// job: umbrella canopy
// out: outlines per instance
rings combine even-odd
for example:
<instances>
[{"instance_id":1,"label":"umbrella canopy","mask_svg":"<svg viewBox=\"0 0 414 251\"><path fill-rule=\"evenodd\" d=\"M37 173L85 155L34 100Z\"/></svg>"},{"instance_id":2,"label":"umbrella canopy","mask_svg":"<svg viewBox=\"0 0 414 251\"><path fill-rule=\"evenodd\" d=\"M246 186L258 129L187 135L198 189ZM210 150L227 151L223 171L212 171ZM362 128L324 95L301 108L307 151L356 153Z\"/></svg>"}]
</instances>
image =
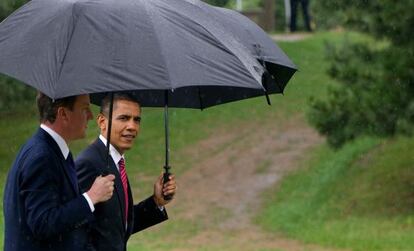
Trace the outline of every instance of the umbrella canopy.
<instances>
[{"instance_id":1,"label":"umbrella canopy","mask_svg":"<svg viewBox=\"0 0 414 251\"><path fill-rule=\"evenodd\" d=\"M261 61L263 61L266 68L273 78L276 84L281 88L280 92L282 92L290 79L297 70L296 66L288 57L267 34L267 33L255 23L245 16L233 10L222 8L215 8L222 13L223 21L224 26L229 28L237 39L244 44L251 52L254 55Z\"/></svg>"},{"instance_id":2,"label":"umbrella canopy","mask_svg":"<svg viewBox=\"0 0 414 251\"><path fill-rule=\"evenodd\" d=\"M290 79L297 70L297 67L267 34L266 32L255 23L245 16L236 11L229 9L217 7L210 8L211 6L199 0L186 0L199 8L206 13L222 27L234 36L236 40L243 44L250 52L253 55L264 64L279 88L281 93Z\"/></svg>"},{"instance_id":3,"label":"umbrella canopy","mask_svg":"<svg viewBox=\"0 0 414 251\"><path fill-rule=\"evenodd\" d=\"M228 17L232 27L227 28L210 13L215 13L213 7L206 5L202 8L195 4L181 0L32 0L10 16L0 24L0 71L22 81L55 99L74 95L90 93L92 102L99 104L103 96L110 92L128 91L138 99L142 106L165 107L166 159L165 170L168 177L168 107L204 108L232 101L274 93L280 93L296 69L279 48L264 38L265 42L257 43L256 39L263 35L241 32L245 29L236 26L252 26L249 20L233 14ZM269 76L259 60L263 62L274 62L276 66L288 70L275 72L276 79L282 83L282 87L271 83ZM250 40L244 41L246 34L254 40L252 49ZM232 33L232 29L240 31ZM112 117L110 111L109 122Z\"/></svg>"},{"instance_id":4,"label":"umbrella canopy","mask_svg":"<svg viewBox=\"0 0 414 251\"><path fill-rule=\"evenodd\" d=\"M240 89L243 94L253 89L253 96L265 93L261 82L264 69L248 50L229 33L219 27L211 17L194 5L182 0L32 0L10 16L0 24L0 71L36 88L52 98L59 98L67 96L90 93L129 90L156 91L150 95L151 101L142 104L146 105L164 98L163 89L183 95L206 92L206 96L215 96L209 94L212 86L222 89L226 97L233 93L233 88ZM204 101L202 94L198 99L201 107L220 103L219 101L211 102ZM247 95L242 94L239 98L218 98L226 102L243 98ZM172 104L178 103L171 98ZM207 86L204 90L198 86Z\"/></svg>"}]
</instances>

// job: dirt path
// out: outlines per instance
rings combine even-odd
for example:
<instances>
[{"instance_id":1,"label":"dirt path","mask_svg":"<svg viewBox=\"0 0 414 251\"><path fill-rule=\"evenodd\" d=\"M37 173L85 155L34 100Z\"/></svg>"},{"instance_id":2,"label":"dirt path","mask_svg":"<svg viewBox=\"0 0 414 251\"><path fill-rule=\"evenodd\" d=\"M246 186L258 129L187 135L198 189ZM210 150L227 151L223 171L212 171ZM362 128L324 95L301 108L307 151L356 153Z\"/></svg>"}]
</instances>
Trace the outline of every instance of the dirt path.
<instances>
[{"instance_id":1,"label":"dirt path","mask_svg":"<svg viewBox=\"0 0 414 251\"><path fill-rule=\"evenodd\" d=\"M285 33L281 34L276 34L270 35L273 40L277 42L279 41L288 42L294 42L305 39L313 35L311 34L313 33Z\"/></svg>"},{"instance_id":2,"label":"dirt path","mask_svg":"<svg viewBox=\"0 0 414 251\"><path fill-rule=\"evenodd\" d=\"M203 226L202 230L192 237L186 240L186 249L176 249L180 250L211 250L202 248L207 246L213 250L267 250L290 251L326 251L331 250L315 246L307 245L272 234L266 233L252 222L253 217L258 213L262 203L261 194L266 190L275 186L285 173L295 168L303 158L306 151L322 142L317 133L302 123L292 121L278 127L273 123L266 123L260 126L254 124L218 132L212 137L187 150L185 155L194 157L193 161L199 164L179 177L180 192L174 203L174 218L201 222Z\"/></svg>"}]
</instances>

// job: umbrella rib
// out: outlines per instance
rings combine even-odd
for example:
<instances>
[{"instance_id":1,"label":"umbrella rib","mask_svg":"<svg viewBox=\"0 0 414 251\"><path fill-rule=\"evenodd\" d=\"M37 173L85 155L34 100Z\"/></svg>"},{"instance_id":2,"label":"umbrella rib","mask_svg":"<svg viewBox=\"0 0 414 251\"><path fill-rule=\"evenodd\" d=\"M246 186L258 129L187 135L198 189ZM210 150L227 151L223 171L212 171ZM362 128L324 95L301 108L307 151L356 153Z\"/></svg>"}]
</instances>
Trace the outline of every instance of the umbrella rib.
<instances>
[{"instance_id":1,"label":"umbrella rib","mask_svg":"<svg viewBox=\"0 0 414 251\"><path fill-rule=\"evenodd\" d=\"M59 82L63 68L70 45L74 34L78 19L75 20L74 15L74 11L76 3L76 2L72 4L72 15L73 27L71 32L70 35L67 45L65 49L65 52L61 61L61 65L59 71L59 73L57 77L57 81L55 82Z\"/></svg>"},{"instance_id":2,"label":"umbrella rib","mask_svg":"<svg viewBox=\"0 0 414 251\"><path fill-rule=\"evenodd\" d=\"M147 0L141 0L141 4L142 2L144 6L150 21L153 25L152 25L154 33L154 35L158 44L160 54L164 60L163 61L167 69L166 74L169 80L169 81L166 82L169 83L170 87L170 90L174 89L171 83L172 83L171 78L169 66L167 62L165 54L161 45L161 40L155 25L154 26L153 16L160 16L158 15L154 15L148 14L151 12L156 13L156 11L153 11L154 9L150 7Z\"/></svg>"},{"instance_id":3,"label":"umbrella rib","mask_svg":"<svg viewBox=\"0 0 414 251\"><path fill-rule=\"evenodd\" d=\"M235 39L235 37L231 35L228 35L233 38L232 41L236 41L232 44L236 45L234 47L238 49L240 53L236 53L232 51L229 47L222 43L221 41L216 35L214 31L214 27L219 27L224 31L228 31L218 22L213 20L214 19L208 19L214 21L211 22L215 22L211 25L207 24L200 24L200 22L196 22L207 31L229 52L244 66L246 70L250 72L252 77L258 82L261 84L259 79L254 78L255 72L256 74L255 69L249 67L245 65L244 61L240 59L240 56L245 54L244 53L250 54L253 59L254 57L250 52L239 40ZM205 12L199 5L193 4L196 8L198 8L202 13L206 13ZM251 60L252 67L254 66L254 62L252 61ZM246 57L247 62L249 57ZM210 29L206 29L207 26ZM258 64L256 65L260 66L262 65Z\"/></svg>"}]
</instances>

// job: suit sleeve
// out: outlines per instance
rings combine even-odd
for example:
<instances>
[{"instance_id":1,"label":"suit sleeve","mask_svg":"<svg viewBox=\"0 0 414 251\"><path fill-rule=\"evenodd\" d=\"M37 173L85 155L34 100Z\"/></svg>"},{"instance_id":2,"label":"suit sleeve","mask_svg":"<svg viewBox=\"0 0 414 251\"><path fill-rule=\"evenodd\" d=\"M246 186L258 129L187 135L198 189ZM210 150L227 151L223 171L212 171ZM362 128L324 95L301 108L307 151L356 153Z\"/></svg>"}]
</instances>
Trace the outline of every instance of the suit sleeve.
<instances>
[{"instance_id":1,"label":"suit sleeve","mask_svg":"<svg viewBox=\"0 0 414 251\"><path fill-rule=\"evenodd\" d=\"M168 217L165 207L162 211L157 207L152 197L152 196L142 201L136 205L134 205L134 222L133 233L135 233L154 225L162 222L168 219Z\"/></svg>"},{"instance_id":2,"label":"suit sleeve","mask_svg":"<svg viewBox=\"0 0 414 251\"><path fill-rule=\"evenodd\" d=\"M60 165L44 155L38 155L24 161L20 175L20 191L24 206L24 212L26 215L28 225L35 237L39 239L48 239L73 230L80 227L94 219L94 217L85 198L80 195L72 199L62 198L61 183L60 174L55 167Z\"/></svg>"},{"instance_id":3,"label":"suit sleeve","mask_svg":"<svg viewBox=\"0 0 414 251\"><path fill-rule=\"evenodd\" d=\"M78 182L82 193L86 192L91 188L97 176L101 175L100 171L98 170L92 162L84 159L80 159L75 161L76 170L77 172Z\"/></svg>"}]
</instances>

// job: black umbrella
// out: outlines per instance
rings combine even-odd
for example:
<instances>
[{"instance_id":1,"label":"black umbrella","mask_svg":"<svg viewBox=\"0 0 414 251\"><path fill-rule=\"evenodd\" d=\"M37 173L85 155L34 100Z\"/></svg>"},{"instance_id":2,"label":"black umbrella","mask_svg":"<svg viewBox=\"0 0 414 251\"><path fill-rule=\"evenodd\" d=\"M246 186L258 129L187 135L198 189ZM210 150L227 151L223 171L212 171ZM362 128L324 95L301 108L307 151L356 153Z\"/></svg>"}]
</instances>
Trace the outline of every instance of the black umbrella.
<instances>
[{"instance_id":1,"label":"black umbrella","mask_svg":"<svg viewBox=\"0 0 414 251\"><path fill-rule=\"evenodd\" d=\"M50 97L55 98L88 93L130 90L174 90L184 86L196 85L229 86L244 88L262 89L261 82L263 68L260 64L241 43L234 39L232 35L217 26L215 21L194 5L182 0L32 0L3 21L0 25L0 72L16 78L41 91Z\"/></svg>"},{"instance_id":2,"label":"black umbrella","mask_svg":"<svg viewBox=\"0 0 414 251\"><path fill-rule=\"evenodd\" d=\"M297 69L295 65L287 56L267 34L266 32L255 23L245 16L238 12L230 9L215 7L211 8L211 6L199 0L185 0L188 2L196 6L207 14L226 30L234 36L236 40L243 44L266 68L270 75L269 84L276 84L280 90L282 93L286 85Z\"/></svg>"},{"instance_id":3,"label":"black umbrella","mask_svg":"<svg viewBox=\"0 0 414 251\"><path fill-rule=\"evenodd\" d=\"M94 103L99 103L100 98L107 92L127 91L136 96L142 106L165 107L166 155L165 167L167 174L169 169L168 142L168 107L205 108L224 103L257 96L281 92L280 88L275 85L266 85L269 79L263 67L245 46L207 13L191 3L180 0L32 0L9 17L0 24L0 72L10 75L41 91L53 99L74 95L90 93ZM108 134L108 149L110 139Z\"/></svg>"}]
</instances>

